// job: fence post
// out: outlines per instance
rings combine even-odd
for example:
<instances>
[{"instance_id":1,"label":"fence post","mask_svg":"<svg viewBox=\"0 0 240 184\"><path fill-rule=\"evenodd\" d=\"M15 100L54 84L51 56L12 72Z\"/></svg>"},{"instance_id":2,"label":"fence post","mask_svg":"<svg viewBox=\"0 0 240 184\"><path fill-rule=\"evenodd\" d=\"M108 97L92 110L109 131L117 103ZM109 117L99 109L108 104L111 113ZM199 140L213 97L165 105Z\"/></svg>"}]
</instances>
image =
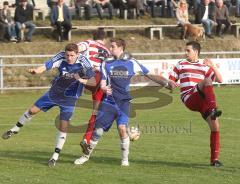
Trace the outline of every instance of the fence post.
<instances>
[{"instance_id":1,"label":"fence post","mask_svg":"<svg viewBox=\"0 0 240 184\"><path fill-rule=\"evenodd\" d=\"M3 58L0 58L0 85L1 93L3 93L4 84L3 73Z\"/></svg>"}]
</instances>

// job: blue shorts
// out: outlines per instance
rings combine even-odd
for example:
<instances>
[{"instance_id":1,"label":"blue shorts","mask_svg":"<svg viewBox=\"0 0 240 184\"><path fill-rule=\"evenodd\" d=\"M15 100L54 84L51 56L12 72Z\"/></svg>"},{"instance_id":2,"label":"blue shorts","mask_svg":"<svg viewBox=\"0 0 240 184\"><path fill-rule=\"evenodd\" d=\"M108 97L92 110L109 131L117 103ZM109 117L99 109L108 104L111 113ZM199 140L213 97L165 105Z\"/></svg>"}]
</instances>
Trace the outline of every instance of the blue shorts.
<instances>
[{"instance_id":1,"label":"blue shorts","mask_svg":"<svg viewBox=\"0 0 240 184\"><path fill-rule=\"evenodd\" d=\"M103 100L99 108L98 113L96 119L95 128L103 128L104 131L108 131L111 127L115 119L116 119L117 126L122 125L128 125L129 117L130 102L128 100L119 102L120 103L110 103L104 100Z\"/></svg>"},{"instance_id":2,"label":"blue shorts","mask_svg":"<svg viewBox=\"0 0 240 184\"><path fill-rule=\"evenodd\" d=\"M36 101L34 105L38 107L40 109L45 112L52 108L52 107L57 106L60 108L60 120L62 120L69 121L71 118L73 114L75 107L76 106L70 106L62 105L58 103L57 103L49 97L49 91L48 91L41 97Z\"/></svg>"}]
</instances>

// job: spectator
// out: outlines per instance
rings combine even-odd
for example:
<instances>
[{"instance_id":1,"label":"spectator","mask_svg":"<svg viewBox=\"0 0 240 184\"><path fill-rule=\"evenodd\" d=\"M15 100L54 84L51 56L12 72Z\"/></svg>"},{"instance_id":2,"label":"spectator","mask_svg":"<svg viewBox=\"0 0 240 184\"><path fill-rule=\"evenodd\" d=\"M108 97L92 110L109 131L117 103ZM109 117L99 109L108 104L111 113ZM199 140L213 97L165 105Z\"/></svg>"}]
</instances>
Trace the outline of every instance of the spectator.
<instances>
[{"instance_id":1,"label":"spectator","mask_svg":"<svg viewBox=\"0 0 240 184\"><path fill-rule=\"evenodd\" d=\"M180 0L176 9L176 17L178 22L177 23L182 26L185 24L190 24L189 19L188 9L188 5L186 1L187 0Z\"/></svg>"},{"instance_id":2,"label":"spectator","mask_svg":"<svg viewBox=\"0 0 240 184\"><path fill-rule=\"evenodd\" d=\"M32 21L33 19L33 6L29 4L28 4L27 0L20 0L20 3L18 7L17 5L15 12L14 19L16 23L16 27L17 37L18 41L21 41L21 29L23 29L27 28L28 30L25 41L30 42L32 41L32 35L35 29L35 26Z\"/></svg>"},{"instance_id":3,"label":"spectator","mask_svg":"<svg viewBox=\"0 0 240 184\"><path fill-rule=\"evenodd\" d=\"M139 0L110 0L112 4L115 9L119 9L120 13L120 18L124 19L125 18L124 15L124 11L127 10L128 12L128 18L132 18L131 13L133 12L130 10L135 9L138 11L138 7L139 9L141 5L140 4ZM138 15L138 12L137 13Z\"/></svg>"},{"instance_id":4,"label":"spectator","mask_svg":"<svg viewBox=\"0 0 240 184\"><path fill-rule=\"evenodd\" d=\"M86 20L90 20L91 16L91 12L92 6L91 0L71 0L71 4L74 4L77 18L81 19L82 17L81 11L81 7L85 8L84 9L85 18Z\"/></svg>"},{"instance_id":5,"label":"spectator","mask_svg":"<svg viewBox=\"0 0 240 184\"><path fill-rule=\"evenodd\" d=\"M50 9L52 10L53 6L57 4L58 0L47 0L47 4Z\"/></svg>"},{"instance_id":6,"label":"spectator","mask_svg":"<svg viewBox=\"0 0 240 184\"><path fill-rule=\"evenodd\" d=\"M155 6L159 6L160 8L160 17L162 17L166 16L165 13L165 7L167 2L167 12L169 17L174 17L174 4L172 0L166 0L168 1L162 0L148 0L146 1L148 6L150 6L151 11L151 15L152 17L156 17L155 14L155 9L154 11Z\"/></svg>"},{"instance_id":7,"label":"spectator","mask_svg":"<svg viewBox=\"0 0 240 184\"><path fill-rule=\"evenodd\" d=\"M201 0L188 0L187 2L189 6L189 8L188 6L189 10L193 7L194 14L197 10L197 9L201 2Z\"/></svg>"},{"instance_id":8,"label":"spectator","mask_svg":"<svg viewBox=\"0 0 240 184\"><path fill-rule=\"evenodd\" d=\"M188 6L187 2L185 1L187 0L180 0L177 5L176 12L177 24L183 28L186 23L187 24L192 24L189 21ZM182 28L182 33L181 38L185 39L184 32L184 31ZM174 5L176 6L175 3Z\"/></svg>"},{"instance_id":9,"label":"spectator","mask_svg":"<svg viewBox=\"0 0 240 184\"><path fill-rule=\"evenodd\" d=\"M223 34L228 30L231 25L231 23L229 17L229 13L227 8L226 5L223 4L223 0L217 0L216 3L216 16L215 14L217 25L216 32L218 36L221 36L219 37L223 38ZM222 32L222 24L226 25L225 26Z\"/></svg>"},{"instance_id":10,"label":"spectator","mask_svg":"<svg viewBox=\"0 0 240 184\"><path fill-rule=\"evenodd\" d=\"M146 0L137 0L137 11L138 9L137 13L137 17L141 17L146 15L145 6L144 8L145 4L144 5L145 1Z\"/></svg>"},{"instance_id":11,"label":"spectator","mask_svg":"<svg viewBox=\"0 0 240 184\"><path fill-rule=\"evenodd\" d=\"M11 12L9 8L9 3L8 1L4 1L3 4L3 8L4 9L0 10L0 25L1 23L6 31L7 29L7 35L8 33L7 37L11 40L9 41L17 41L16 36L15 22L13 20L11 16ZM4 33L5 35L5 30Z\"/></svg>"},{"instance_id":12,"label":"spectator","mask_svg":"<svg viewBox=\"0 0 240 184\"><path fill-rule=\"evenodd\" d=\"M212 38L213 38L212 33L212 29L216 24L215 19L215 6L213 2L210 2L210 0L203 0L201 4L199 6L196 13L196 23L198 23L198 24L202 23L207 37Z\"/></svg>"},{"instance_id":13,"label":"spectator","mask_svg":"<svg viewBox=\"0 0 240 184\"><path fill-rule=\"evenodd\" d=\"M155 6L160 6L160 17L164 17L165 13L165 0L147 0L147 5L150 7L151 11L151 17L154 17L152 18L156 17L155 10L154 11Z\"/></svg>"},{"instance_id":14,"label":"spectator","mask_svg":"<svg viewBox=\"0 0 240 184\"><path fill-rule=\"evenodd\" d=\"M124 19L124 10L128 8L127 7L126 0L124 4L123 0L110 0L111 4L113 5L114 9L119 9L119 17L122 19Z\"/></svg>"},{"instance_id":15,"label":"spectator","mask_svg":"<svg viewBox=\"0 0 240 184\"><path fill-rule=\"evenodd\" d=\"M15 5L16 7L20 5L21 0L15 0ZM30 3L30 0L29 0L28 1L29 5L31 2L32 6L35 7L36 5L34 0L31 0L31 1Z\"/></svg>"},{"instance_id":16,"label":"spectator","mask_svg":"<svg viewBox=\"0 0 240 184\"><path fill-rule=\"evenodd\" d=\"M94 6L97 10L98 15L101 20L103 19L103 14L102 9L108 8L109 15L109 19L112 19L113 11L113 6L110 1L111 0L93 0L94 2Z\"/></svg>"},{"instance_id":17,"label":"spectator","mask_svg":"<svg viewBox=\"0 0 240 184\"><path fill-rule=\"evenodd\" d=\"M71 29L72 25L71 24L71 18L68 6L64 3L64 0L58 0L58 4L54 6L52 11L51 14L51 25L55 27L56 27L57 32L59 36L59 37L58 41L61 42L65 39L67 40L68 38L68 34ZM63 28L63 32L62 30Z\"/></svg>"},{"instance_id":18,"label":"spectator","mask_svg":"<svg viewBox=\"0 0 240 184\"><path fill-rule=\"evenodd\" d=\"M229 15L230 13L231 7L233 6L231 0L224 0L224 2L223 0L224 6L225 4L228 9Z\"/></svg>"},{"instance_id":19,"label":"spectator","mask_svg":"<svg viewBox=\"0 0 240 184\"><path fill-rule=\"evenodd\" d=\"M236 0L236 10L235 15L236 17L240 17L240 0Z\"/></svg>"},{"instance_id":20,"label":"spectator","mask_svg":"<svg viewBox=\"0 0 240 184\"><path fill-rule=\"evenodd\" d=\"M5 23L4 25L1 21L0 24L0 41L4 41L4 37L6 33Z\"/></svg>"},{"instance_id":21,"label":"spectator","mask_svg":"<svg viewBox=\"0 0 240 184\"><path fill-rule=\"evenodd\" d=\"M167 12L169 17L174 17L175 16L174 11L174 5L172 0L167 0Z\"/></svg>"}]
</instances>

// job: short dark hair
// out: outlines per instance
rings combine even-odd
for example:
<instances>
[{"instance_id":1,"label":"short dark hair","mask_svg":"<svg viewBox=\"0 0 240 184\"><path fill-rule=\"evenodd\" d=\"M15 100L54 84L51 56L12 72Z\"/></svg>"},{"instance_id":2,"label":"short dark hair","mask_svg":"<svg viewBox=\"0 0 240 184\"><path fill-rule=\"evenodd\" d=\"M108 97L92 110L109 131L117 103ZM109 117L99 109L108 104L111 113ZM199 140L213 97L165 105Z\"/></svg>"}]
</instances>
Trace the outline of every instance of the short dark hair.
<instances>
[{"instance_id":1,"label":"short dark hair","mask_svg":"<svg viewBox=\"0 0 240 184\"><path fill-rule=\"evenodd\" d=\"M4 5L9 5L9 2L8 1L4 1L3 4Z\"/></svg>"},{"instance_id":2,"label":"short dark hair","mask_svg":"<svg viewBox=\"0 0 240 184\"><path fill-rule=\"evenodd\" d=\"M191 42L187 42L186 45L187 46L192 46L193 50L197 50L198 51L198 55L200 55L201 47L200 43L196 41L189 41Z\"/></svg>"},{"instance_id":3,"label":"short dark hair","mask_svg":"<svg viewBox=\"0 0 240 184\"><path fill-rule=\"evenodd\" d=\"M105 28L98 28L98 30L93 33L93 40L104 40L106 36L104 29Z\"/></svg>"},{"instance_id":4,"label":"short dark hair","mask_svg":"<svg viewBox=\"0 0 240 184\"><path fill-rule=\"evenodd\" d=\"M123 48L123 52L124 51L126 47L126 43L124 39L118 38L113 38L109 41L111 42L115 42L118 47L122 47Z\"/></svg>"},{"instance_id":5,"label":"short dark hair","mask_svg":"<svg viewBox=\"0 0 240 184\"><path fill-rule=\"evenodd\" d=\"M73 52L78 53L78 45L73 43L70 43L65 46L65 51L75 51Z\"/></svg>"}]
</instances>

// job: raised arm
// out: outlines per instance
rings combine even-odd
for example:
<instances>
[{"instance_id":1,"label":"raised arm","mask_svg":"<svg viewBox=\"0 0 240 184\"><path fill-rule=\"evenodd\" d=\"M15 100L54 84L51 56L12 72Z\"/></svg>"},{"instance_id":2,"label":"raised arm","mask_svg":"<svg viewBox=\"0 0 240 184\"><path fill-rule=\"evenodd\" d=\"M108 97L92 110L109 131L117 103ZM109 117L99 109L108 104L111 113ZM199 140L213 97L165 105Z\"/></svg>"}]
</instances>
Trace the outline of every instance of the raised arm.
<instances>
[{"instance_id":1,"label":"raised arm","mask_svg":"<svg viewBox=\"0 0 240 184\"><path fill-rule=\"evenodd\" d=\"M213 63L209 58L205 58L204 60L204 64L210 67L213 71L215 75L215 82L222 83L223 82L222 77L216 66L215 67Z\"/></svg>"}]
</instances>

